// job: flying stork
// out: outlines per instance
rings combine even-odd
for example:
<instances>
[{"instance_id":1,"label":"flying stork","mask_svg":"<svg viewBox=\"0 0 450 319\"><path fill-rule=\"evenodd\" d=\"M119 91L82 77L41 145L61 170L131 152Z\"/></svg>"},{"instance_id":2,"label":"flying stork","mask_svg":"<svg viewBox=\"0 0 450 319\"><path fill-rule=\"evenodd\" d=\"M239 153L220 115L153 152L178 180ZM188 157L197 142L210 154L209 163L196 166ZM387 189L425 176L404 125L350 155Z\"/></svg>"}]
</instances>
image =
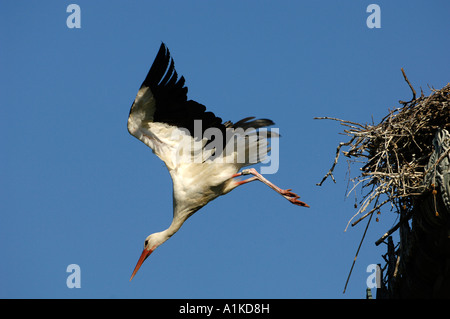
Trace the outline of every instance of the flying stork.
<instances>
[{"instance_id":1,"label":"flying stork","mask_svg":"<svg viewBox=\"0 0 450 319\"><path fill-rule=\"evenodd\" d=\"M195 101L187 99L187 89L183 75L179 79L174 67L174 62L166 45L162 43L155 59L132 104L128 120L128 132L151 148L154 152L167 166L173 182L173 219L169 228L161 232L153 233L145 239L143 251L130 278L130 282L147 257L159 246L175 234L189 217L209 202L222 195L226 194L238 186L257 180L264 183L295 205L309 207L306 203L298 200L299 196L287 189L283 190L271 183L253 168L238 171L242 168L263 161L263 156L252 155L251 149L263 149L263 155L269 151L267 138L276 137L276 134L266 134L266 139L260 136L260 129L275 124L270 120L251 117L245 118L235 123L228 121L223 123L222 119L207 111L205 106ZM214 129L223 136L214 137L205 135L208 129ZM243 181L234 179L244 175L253 175ZM224 146L228 142L233 144L231 150ZM227 138L229 132L234 132L233 138Z\"/></svg>"}]
</instances>

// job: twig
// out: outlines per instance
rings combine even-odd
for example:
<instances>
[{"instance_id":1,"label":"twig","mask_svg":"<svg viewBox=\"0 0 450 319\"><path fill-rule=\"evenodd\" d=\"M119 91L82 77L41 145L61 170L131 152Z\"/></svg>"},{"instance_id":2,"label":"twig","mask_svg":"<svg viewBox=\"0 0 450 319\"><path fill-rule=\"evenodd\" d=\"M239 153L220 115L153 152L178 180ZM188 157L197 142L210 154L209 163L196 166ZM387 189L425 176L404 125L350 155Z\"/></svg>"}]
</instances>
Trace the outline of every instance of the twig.
<instances>
[{"instance_id":1,"label":"twig","mask_svg":"<svg viewBox=\"0 0 450 319\"><path fill-rule=\"evenodd\" d=\"M413 87L407 77L405 73L403 68L401 68L402 73L405 80L408 84L411 90L412 90L413 96L412 100L410 102L415 100L416 98L416 93Z\"/></svg>"},{"instance_id":2,"label":"twig","mask_svg":"<svg viewBox=\"0 0 450 319\"><path fill-rule=\"evenodd\" d=\"M351 276L352 272L353 269L361 247L367 232L369 226L373 215L371 215L367 224L364 232L360 242L354 258L352 265L347 278L344 288L343 293L345 293L349 280Z\"/></svg>"},{"instance_id":3,"label":"twig","mask_svg":"<svg viewBox=\"0 0 450 319\"><path fill-rule=\"evenodd\" d=\"M354 122L331 117L314 117L314 119L320 119L318 120L326 119L331 120L338 121L342 123L346 123L361 127L361 128L365 128L365 126L359 123Z\"/></svg>"},{"instance_id":4,"label":"twig","mask_svg":"<svg viewBox=\"0 0 450 319\"><path fill-rule=\"evenodd\" d=\"M408 221L412 216L412 211L408 212L405 219L404 219L399 222L387 232L379 239L375 242L376 247L377 246L381 244L384 240L385 239L397 230L403 223Z\"/></svg>"},{"instance_id":5,"label":"twig","mask_svg":"<svg viewBox=\"0 0 450 319\"><path fill-rule=\"evenodd\" d=\"M345 143L340 143L338 147L337 147L335 159L333 164L329 171L327 173L320 182L315 185L320 186L321 186L323 182L327 179L328 176L331 176L332 179L335 184L336 182L332 173L338 161L339 156L341 147L343 146L347 146L351 144L355 138L352 138L349 142Z\"/></svg>"},{"instance_id":6,"label":"twig","mask_svg":"<svg viewBox=\"0 0 450 319\"><path fill-rule=\"evenodd\" d=\"M356 226L358 223L364 219L369 215L378 210L383 206L391 200L388 198L380 204L375 207L372 209L367 213L357 220L351 224L352 227Z\"/></svg>"}]
</instances>

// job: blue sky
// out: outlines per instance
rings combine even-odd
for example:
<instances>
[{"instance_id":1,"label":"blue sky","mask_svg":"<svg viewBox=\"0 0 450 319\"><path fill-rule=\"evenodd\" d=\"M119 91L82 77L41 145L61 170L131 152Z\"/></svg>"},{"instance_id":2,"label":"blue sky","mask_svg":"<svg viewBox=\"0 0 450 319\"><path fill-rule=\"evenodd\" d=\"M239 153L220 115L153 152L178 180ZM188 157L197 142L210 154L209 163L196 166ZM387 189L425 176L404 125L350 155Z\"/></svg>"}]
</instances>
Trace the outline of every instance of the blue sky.
<instances>
[{"instance_id":1,"label":"blue sky","mask_svg":"<svg viewBox=\"0 0 450 319\"><path fill-rule=\"evenodd\" d=\"M336 170L337 184L327 181L321 188L315 185L330 168L337 144L346 137L337 134L343 129L335 122L314 120L314 116L332 116L358 122L378 121L401 100L410 100L411 93L400 72L402 66L416 90L430 94L429 85L439 89L448 82L450 73L448 31L450 27L448 1L109 1L1 1L0 8L0 91L1 96L0 159L0 298L364 298L368 265L382 262L385 246L375 247L374 242L395 223L395 214L383 210L378 223L372 222L360 253L346 292L342 292L356 250L365 227L363 223L344 232L347 222L355 212L353 195L346 200L347 164L343 159ZM129 109L162 41L171 49L178 73L185 76L190 98L198 101L223 119L234 121L250 116L272 119L281 132L279 172L266 177L281 187L294 189L311 208L305 209L290 204L261 183L251 183L211 202L187 221L179 232L153 253L130 283L129 278L142 250L144 239L151 233L168 228L172 217L172 184L165 165L144 145L127 132L126 125ZM73 2L81 7L81 29L68 29L66 7ZM368 29L366 7L373 2L381 7L381 29ZM66 267L77 263L81 270L81 288L68 288Z\"/></svg>"}]
</instances>

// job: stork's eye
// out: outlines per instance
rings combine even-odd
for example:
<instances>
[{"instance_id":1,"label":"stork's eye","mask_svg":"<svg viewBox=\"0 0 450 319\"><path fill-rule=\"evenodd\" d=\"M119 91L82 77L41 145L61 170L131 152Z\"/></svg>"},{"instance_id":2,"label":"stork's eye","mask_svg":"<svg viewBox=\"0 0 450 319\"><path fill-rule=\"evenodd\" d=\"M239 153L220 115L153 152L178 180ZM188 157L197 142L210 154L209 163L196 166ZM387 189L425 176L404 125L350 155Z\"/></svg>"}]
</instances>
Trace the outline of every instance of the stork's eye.
<instances>
[{"instance_id":1,"label":"stork's eye","mask_svg":"<svg viewBox=\"0 0 450 319\"><path fill-rule=\"evenodd\" d=\"M148 240L145 240L144 246L146 247L148 243Z\"/></svg>"}]
</instances>

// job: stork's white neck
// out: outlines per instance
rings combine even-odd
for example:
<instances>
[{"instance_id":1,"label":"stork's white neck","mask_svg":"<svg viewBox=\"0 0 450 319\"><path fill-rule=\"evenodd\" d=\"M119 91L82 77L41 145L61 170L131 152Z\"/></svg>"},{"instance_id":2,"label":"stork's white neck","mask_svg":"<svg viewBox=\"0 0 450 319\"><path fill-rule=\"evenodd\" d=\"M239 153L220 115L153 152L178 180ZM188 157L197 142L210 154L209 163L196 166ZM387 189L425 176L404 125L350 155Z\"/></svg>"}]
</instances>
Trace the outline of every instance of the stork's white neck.
<instances>
[{"instance_id":1,"label":"stork's white neck","mask_svg":"<svg viewBox=\"0 0 450 319\"><path fill-rule=\"evenodd\" d=\"M184 222L184 220L178 218L174 218L170 226L165 230L154 234L156 237L158 244L158 246L162 244L178 231Z\"/></svg>"},{"instance_id":2,"label":"stork's white neck","mask_svg":"<svg viewBox=\"0 0 450 319\"><path fill-rule=\"evenodd\" d=\"M184 207L176 204L179 202L174 197L174 210L173 219L171 225L166 230L159 232L150 235L154 241L150 248L155 247L155 248L159 246L169 239L173 235L178 231L186 220L188 218L200 208L201 206L193 208L191 207Z\"/></svg>"}]
</instances>

